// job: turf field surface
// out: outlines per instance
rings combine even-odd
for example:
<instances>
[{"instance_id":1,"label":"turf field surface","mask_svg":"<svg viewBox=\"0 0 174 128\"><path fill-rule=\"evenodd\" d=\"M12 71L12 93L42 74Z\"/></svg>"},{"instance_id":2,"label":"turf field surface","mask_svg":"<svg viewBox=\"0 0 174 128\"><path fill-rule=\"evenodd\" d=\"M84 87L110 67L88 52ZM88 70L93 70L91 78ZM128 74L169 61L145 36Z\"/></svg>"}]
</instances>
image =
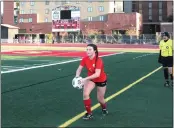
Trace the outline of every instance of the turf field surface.
<instances>
[{"instance_id":1,"label":"turf field surface","mask_svg":"<svg viewBox=\"0 0 174 128\"><path fill-rule=\"evenodd\" d=\"M82 55L76 56L65 57L63 56L41 56L15 55L11 55L3 54L2 66L11 66L25 68L31 68L28 70L15 69L17 71L1 74L2 84L2 90L1 94L2 100L1 102L2 106L2 127L57 127L61 126L76 127L102 127L100 126L110 127L172 127L172 89L163 87L163 73L160 66L157 62L158 53L135 53L125 52L120 54L118 53L106 54L102 57L105 64L105 70L108 76L108 81L106 99L109 99L108 104L109 115L104 118L101 115L101 108L97 105L96 90L93 91L91 96L93 105L95 109L93 112L94 116L94 120L88 121L83 121L79 115L80 113L84 112L84 108L82 98L82 90L73 89L71 82L75 75L75 71L79 64ZM13 67L9 68L3 70L3 72L14 70ZM84 69L82 76L86 76L86 72ZM40 66L37 68L32 68L30 67ZM27 64L27 67L23 66ZM49 66L42 66L47 65Z\"/></svg>"}]
</instances>

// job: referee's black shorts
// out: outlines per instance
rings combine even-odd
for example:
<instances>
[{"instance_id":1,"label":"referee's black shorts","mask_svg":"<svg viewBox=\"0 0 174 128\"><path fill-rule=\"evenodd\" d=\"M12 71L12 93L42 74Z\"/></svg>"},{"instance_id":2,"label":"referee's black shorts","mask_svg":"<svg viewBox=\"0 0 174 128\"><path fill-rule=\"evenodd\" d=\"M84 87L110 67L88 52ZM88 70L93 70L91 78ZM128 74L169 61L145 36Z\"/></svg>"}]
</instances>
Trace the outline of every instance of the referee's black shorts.
<instances>
[{"instance_id":1,"label":"referee's black shorts","mask_svg":"<svg viewBox=\"0 0 174 128\"><path fill-rule=\"evenodd\" d=\"M161 57L161 60L163 67L173 67L173 56L170 56L166 57Z\"/></svg>"}]
</instances>

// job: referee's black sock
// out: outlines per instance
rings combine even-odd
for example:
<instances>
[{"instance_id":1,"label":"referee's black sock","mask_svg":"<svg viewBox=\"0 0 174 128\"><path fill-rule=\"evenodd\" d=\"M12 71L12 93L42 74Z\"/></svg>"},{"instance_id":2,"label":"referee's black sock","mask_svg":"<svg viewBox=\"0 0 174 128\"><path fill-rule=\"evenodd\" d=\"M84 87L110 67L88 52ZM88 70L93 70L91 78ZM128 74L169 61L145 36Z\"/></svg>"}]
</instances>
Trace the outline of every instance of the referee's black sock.
<instances>
[{"instance_id":1,"label":"referee's black sock","mask_svg":"<svg viewBox=\"0 0 174 128\"><path fill-rule=\"evenodd\" d=\"M168 69L166 67L164 70L164 77L167 82L169 78L169 76Z\"/></svg>"},{"instance_id":2,"label":"referee's black sock","mask_svg":"<svg viewBox=\"0 0 174 128\"><path fill-rule=\"evenodd\" d=\"M170 77L173 82L173 74L170 74Z\"/></svg>"},{"instance_id":3,"label":"referee's black sock","mask_svg":"<svg viewBox=\"0 0 174 128\"><path fill-rule=\"evenodd\" d=\"M170 74L171 80L171 85L173 88L173 74Z\"/></svg>"}]
</instances>

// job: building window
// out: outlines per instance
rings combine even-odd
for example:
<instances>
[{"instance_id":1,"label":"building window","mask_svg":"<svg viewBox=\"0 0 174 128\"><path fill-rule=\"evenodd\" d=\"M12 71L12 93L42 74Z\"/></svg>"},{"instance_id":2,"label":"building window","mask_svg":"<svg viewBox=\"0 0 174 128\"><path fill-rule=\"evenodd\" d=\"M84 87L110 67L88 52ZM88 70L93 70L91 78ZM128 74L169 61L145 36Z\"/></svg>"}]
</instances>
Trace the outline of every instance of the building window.
<instances>
[{"instance_id":1,"label":"building window","mask_svg":"<svg viewBox=\"0 0 174 128\"><path fill-rule=\"evenodd\" d=\"M18 22L18 17L16 16L14 16L14 24L17 24Z\"/></svg>"},{"instance_id":2,"label":"building window","mask_svg":"<svg viewBox=\"0 0 174 128\"><path fill-rule=\"evenodd\" d=\"M31 8L30 10L30 14L33 14L33 10Z\"/></svg>"},{"instance_id":3,"label":"building window","mask_svg":"<svg viewBox=\"0 0 174 128\"><path fill-rule=\"evenodd\" d=\"M136 9L136 5L135 1L132 1L132 10L135 10Z\"/></svg>"},{"instance_id":4,"label":"building window","mask_svg":"<svg viewBox=\"0 0 174 128\"><path fill-rule=\"evenodd\" d=\"M45 18L45 22L48 22L48 18Z\"/></svg>"},{"instance_id":5,"label":"building window","mask_svg":"<svg viewBox=\"0 0 174 128\"><path fill-rule=\"evenodd\" d=\"M30 5L33 6L34 6L35 2L34 1L30 1Z\"/></svg>"},{"instance_id":6,"label":"building window","mask_svg":"<svg viewBox=\"0 0 174 128\"><path fill-rule=\"evenodd\" d=\"M99 0L99 2L104 2L104 0ZM115 1L114 0L114 2L115 2Z\"/></svg>"},{"instance_id":7,"label":"building window","mask_svg":"<svg viewBox=\"0 0 174 128\"><path fill-rule=\"evenodd\" d=\"M162 6L162 1L159 1L159 7L161 10Z\"/></svg>"},{"instance_id":8,"label":"building window","mask_svg":"<svg viewBox=\"0 0 174 128\"><path fill-rule=\"evenodd\" d=\"M152 2L149 2L149 8L152 8Z\"/></svg>"},{"instance_id":9,"label":"building window","mask_svg":"<svg viewBox=\"0 0 174 128\"><path fill-rule=\"evenodd\" d=\"M115 7L114 9L114 14L115 12Z\"/></svg>"},{"instance_id":10,"label":"building window","mask_svg":"<svg viewBox=\"0 0 174 128\"><path fill-rule=\"evenodd\" d=\"M100 21L104 21L104 16L100 16L99 19Z\"/></svg>"},{"instance_id":11,"label":"building window","mask_svg":"<svg viewBox=\"0 0 174 128\"><path fill-rule=\"evenodd\" d=\"M24 10L20 10L20 14L25 14Z\"/></svg>"},{"instance_id":12,"label":"building window","mask_svg":"<svg viewBox=\"0 0 174 128\"><path fill-rule=\"evenodd\" d=\"M162 16L160 14L159 19L159 21L162 21Z\"/></svg>"},{"instance_id":13,"label":"building window","mask_svg":"<svg viewBox=\"0 0 174 128\"><path fill-rule=\"evenodd\" d=\"M149 20L152 20L152 16L150 14L149 16Z\"/></svg>"},{"instance_id":14,"label":"building window","mask_svg":"<svg viewBox=\"0 0 174 128\"><path fill-rule=\"evenodd\" d=\"M23 6L24 4L24 2L20 2L20 6Z\"/></svg>"},{"instance_id":15,"label":"building window","mask_svg":"<svg viewBox=\"0 0 174 128\"><path fill-rule=\"evenodd\" d=\"M67 4L71 3L69 2L71 1L63 0L61 2L62 5Z\"/></svg>"},{"instance_id":16,"label":"building window","mask_svg":"<svg viewBox=\"0 0 174 128\"><path fill-rule=\"evenodd\" d=\"M139 10L139 13L142 14L142 10Z\"/></svg>"},{"instance_id":17,"label":"building window","mask_svg":"<svg viewBox=\"0 0 174 128\"><path fill-rule=\"evenodd\" d=\"M159 15L162 15L162 9L159 9Z\"/></svg>"},{"instance_id":18,"label":"building window","mask_svg":"<svg viewBox=\"0 0 174 128\"><path fill-rule=\"evenodd\" d=\"M24 19L22 18L20 18L19 21L19 23L23 23Z\"/></svg>"},{"instance_id":19,"label":"building window","mask_svg":"<svg viewBox=\"0 0 174 128\"><path fill-rule=\"evenodd\" d=\"M87 8L88 12L92 12L92 7L89 7Z\"/></svg>"},{"instance_id":20,"label":"building window","mask_svg":"<svg viewBox=\"0 0 174 128\"><path fill-rule=\"evenodd\" d=\"M136 9L132 9L132 12L136 12Z\"/></svg>"},{"instance_id":21,"label":"building window","mask_svg":"<svg viewBox=\"0 0 174 128\"><path fill-rule=\"evenodd\" d=\"M71 2L69 1L64 0L62 1L61 2L62 5L67 4L69 4Z\"/></svg>"},{"instance_id":22,"label":"building window","mask_svg":"<svg viewBox=\"0 0 174 128\"><path fill-rule=\"evenodd\" d=\"M32 22L32 18L30 18L29 17L28 22Z\"/></svg>"},{"instance_id":23,"label":"building window","mask_svg":"<svg viewBox=\"0 0 174 128\"><path fill-rule=\"evenodd\" d=\"M55 5L58 5L60 3L57 1L55 1Z\"/></svg>"},{"instance_id":24,"label":"building window","mask_svg":"<svg viewBox=\"0 0 174 128\"><path fill-rule=\"evenodd\" d=\"M135 0L133 0L132 3L132 4L136 5L140 3Z\"/></svg>"},{"instance_id":25,"label":"building window","mask_svg":"<svg viewBox=\"0 0 174 128\"><path fill-rule=\"evenodd\" d=\"M70 1L68 0L66 2L66 4L70 4Z\"/></svg>"},{"instance_id":26,"label":"building window","mask_svg":"<svg viewBox=\"0 0 174 128\"><path fill-rule=\"evenodd\" d=\"M103 6L99 6L99 11L102 12L104 11L104 7Z\"/></svg>"},{"instance_id":27,"label":"building window","mask_svg":"<svg viewBox=\"0 0 174 128\"><path fill-rule=\"evenodd\" d=\"M88 17L88 21L92 21L92 17L90 17L92 16Z\"/></svg>"},{"instance_id":28,"label":"building window","mask_svg":"<svg viewBox=\"0 0 174 128\"><path fill-rule=\"evenodd\" d=\"M149 9L149 15L152 15L152 9Z\"/></svg>"},{"instance_id":29,"label":"building window","mask_svg":"<svg viewBox=\"0 0 174 128\"><path fill-rule=\"evenodd\" d=\"M142 7L142 3L139 3L139 8L141 11Z\"/></svg>"},{"instance_id":30,"label":"building window","mask_svg":"<svg viewBox=\"0 0 174 128\"><path fill-rule=\"evenodd\" d=\"M92 0L88 0L88 2L92 3Z\"/></svg>"},{"instance_id":31,"label":"building window","mask_svg":"<svg viewBox=\"0 0 174 128\"><path fill-rule=\"evenodd\" d=\"M49 14L49 9L45 9L45 14Z\"/></svg>"},{"instance_id":32,"label":"building window","mask_svg":"<svg viewBox=\"0 0 174 128\"><path fill-rule=\"evenodd\" d=\"M152 16L149 16L149 20L152 21Z\"/></svg>"},{"instance_id":33,"label":"building window","mask_svg":"<svg viewBox=\"0 0 174 128\"><path fill-rule=\"evenodd\" d=\"M123 7L124 9L123 5L123 2L117 2L116 11L119 12L123 12Z\"/></svg>"},{"instance_id":34,"label":"building window","mask_svg":"<svg viewBox=\"0 0 174 128\"><path fill-rule=\"evenodd\" d=\"M66 4L66 1L61 1L62 6L63 5Z\"/></svg>"},{"instance_id":35,"label":"building window","mask_svg":"<svg viewBox=\"0 0 174 128\"><path fill-rule=\"evenodd\" d=\"M45 5L49 5L49 1L47 0L45 1Z\"/></svg>"}]
</instances>

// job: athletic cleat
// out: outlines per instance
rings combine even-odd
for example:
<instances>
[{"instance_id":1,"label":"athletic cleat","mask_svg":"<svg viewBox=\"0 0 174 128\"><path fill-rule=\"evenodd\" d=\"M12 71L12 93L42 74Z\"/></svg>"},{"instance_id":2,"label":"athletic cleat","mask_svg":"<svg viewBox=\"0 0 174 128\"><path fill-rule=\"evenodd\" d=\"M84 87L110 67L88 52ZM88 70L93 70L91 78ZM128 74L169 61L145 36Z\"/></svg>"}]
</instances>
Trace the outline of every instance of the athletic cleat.
<instances>
[{"instance_id":1,"label":"athletic cleat","mask_svg":"<svg viewBox=\"0 0 174 128\"><path fill-rule=\"evenodd\" d=\"M166 87L170 86L169 81L166 81L164 85Z\"/></svg>"},{"instance_id":2,"label":"athletic cleat","mask_svg":"<svg viewBox=\"0 0 174 128\"><path fill-rule=\"evenodd\" d=\"M103 116L107 115L108 113L109 112L105 109L102 109L102 112Z\"/></svg>"},{"instance_id":3,"label":"athletic cleat","mask_svg":"<svg viewBox=\"0 0 174 128\"><path fill-rule=\"evenodd\" d=\"M84 117L82 118L85 120L89 120L93 118L92 112L91 114L86 113Z\"/></svg>"}]
</instances>

